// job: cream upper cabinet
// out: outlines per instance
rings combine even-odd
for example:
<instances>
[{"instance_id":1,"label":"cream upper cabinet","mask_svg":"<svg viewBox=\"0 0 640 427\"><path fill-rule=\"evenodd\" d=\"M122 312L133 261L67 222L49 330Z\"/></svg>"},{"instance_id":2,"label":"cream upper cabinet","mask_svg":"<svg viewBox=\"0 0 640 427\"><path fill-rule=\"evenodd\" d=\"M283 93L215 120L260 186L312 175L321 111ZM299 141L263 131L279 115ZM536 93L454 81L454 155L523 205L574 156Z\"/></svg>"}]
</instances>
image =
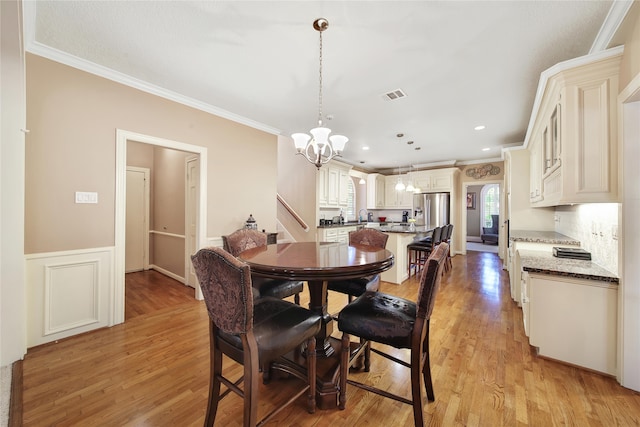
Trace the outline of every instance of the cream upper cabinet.
<instances>
[{"instance_id":1,"label":"cream upper cabinet","mask_svg":"<svg viewBox=\"0 0 640 427\"><path fill-rule=\"evenodd\" d=\"M340 170L330 167L327 171L327 175L328 179L327 184L328 189L327 196L327 205L333 207L339 206L339 190L340 182L339 178Z\"/></svg>"},{"instance_id":2,"label":"cream upper cabinet","mask_svg":"<svg viewBox=\"0 0 640 427\"><path fill-rule=\"evenodd\" d=\"M385 206L385 188L386 182L384 176L376 173L367 175L367 209L383 209Z\"/></svg>"},{"instance_id":3,"label":"cream upper cabinet","mask_svg":"<svg viewBox=\"0 0 640 427\"><path fill-rule=\"evenodd\" d=\"M543 198L542 189L542 142L540 138L536 138L531 142L530 151L530 203L540 202Z\"/></svg>"},{"instance_id":4,"label":"cream upper cabinet","mask_svg":"<svg viewBox=\"0 0 640 427\"><path fill-rule=\"evenodd\" d=\"M548 77L545 85L538 112L533 122L528 143L531 154L531 201L533 206L553 206L577 203L619 202L618 178L617 115L618 71L623 49L615 48L598 54L559 64L558 71Z\"/></svg>"},{"instance_id":5,"label":"cream upper cabinet","mask_svg":"<svg viewBox=\"0 0 640 427\"><path fill-rule=\"evenodd\" d=\"M451 192L455 185L455 178L460 169L454 168L446 168L444 169L439 169L423 171L413 172L410 174L410 178L413 182L414 187L419 188L421 192Z\"/></svg>"},{"instance_id":6,"label":"cream upper cabinet","mask_svg":"<svg viewBox=\"0 0 640 427\"><path fill-rule=\"evenodd\" d=\"M331 208L346 207L348 202L348 184L350 167L348 166L333 162L323 166L318 172L317 182L318 200L318 204L320 208Z\"/></svg>"},{"instance_id":7,"label":"cream upper cabinet","mask_svg":"<svg viewBox=\"0 0 640 427\"><path fill-rule=\"evenodd\" d=\"M328 198L327 175L327 168L321 168L318 172L317 178L318 192L318 200L319 206L328 206Z\"/></svg>"},{"instance_id":8,"label":"cream upper cabinet","mask_svg":"<svg viewBox=\"0 0 640 427\"><path fill-rule=\"evenodd\" d=\"M399 209L403 208L410 209L412 208L413 200L413 193L405 190L396 190L395 187L398 182L399 177L406 186L406 175L393 175L386 177L385 192L385 207Z\"/></svg>"}]
</instances>

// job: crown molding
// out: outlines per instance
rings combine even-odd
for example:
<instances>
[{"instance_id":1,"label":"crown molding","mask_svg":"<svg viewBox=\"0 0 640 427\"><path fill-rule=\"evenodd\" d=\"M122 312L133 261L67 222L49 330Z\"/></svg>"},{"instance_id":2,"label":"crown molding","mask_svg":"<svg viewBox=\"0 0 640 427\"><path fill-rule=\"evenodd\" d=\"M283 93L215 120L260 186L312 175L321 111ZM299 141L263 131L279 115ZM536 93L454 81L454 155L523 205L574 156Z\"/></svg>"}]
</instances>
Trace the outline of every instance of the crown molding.
<instances>
[{"instance_id":1,"label":"crown molding","mask_svg":"<svg viewBox=\"0 0 640 427\"><path fill-rule=\"evenodd\" d=\"M635 1L631 0L616 0L613 3L591 47L589 53L595 53L606 49L618 30L629 10Z\"/></svg>"},{"instance_id":2,"label":"crown molding","mask_svg":"<svg viewBox=\"0 0 640 427\"><path fill-rule=\"evenodd\" d=\"M23 15L24 41L25 51L51 60L113 81L163 98L190 107L227 119L231 121L275 135L281 135L281 130L236 114L215 106L197 100L149 83L122 73L83 59L35 41L36 2L23 2Z\"/></svg>"}]
</instances>

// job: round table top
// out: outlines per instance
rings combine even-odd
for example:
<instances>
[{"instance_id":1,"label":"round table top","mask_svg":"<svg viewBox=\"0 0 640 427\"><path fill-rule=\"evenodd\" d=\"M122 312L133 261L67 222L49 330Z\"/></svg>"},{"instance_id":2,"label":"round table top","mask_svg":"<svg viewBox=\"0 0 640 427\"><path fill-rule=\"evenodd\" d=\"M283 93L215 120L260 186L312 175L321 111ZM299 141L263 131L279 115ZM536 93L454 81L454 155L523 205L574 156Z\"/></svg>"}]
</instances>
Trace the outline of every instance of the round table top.
<instances>
[{"instance_id":1,"label":"round table top","mask_svg":"<svg viewBox=\"0 0 640 427\"><path fill-rule=\"evenodd\" d=\"M358 245L350 246L345 243L319 242L295 242L293 243L281 243L247 250L239 254L238 258L247 263L254 274L265 277L304 280L330 280L355 278L382 272L392 267L394 260L394 254L388 250L364 245Z\"/></svg>"}]
</instances>

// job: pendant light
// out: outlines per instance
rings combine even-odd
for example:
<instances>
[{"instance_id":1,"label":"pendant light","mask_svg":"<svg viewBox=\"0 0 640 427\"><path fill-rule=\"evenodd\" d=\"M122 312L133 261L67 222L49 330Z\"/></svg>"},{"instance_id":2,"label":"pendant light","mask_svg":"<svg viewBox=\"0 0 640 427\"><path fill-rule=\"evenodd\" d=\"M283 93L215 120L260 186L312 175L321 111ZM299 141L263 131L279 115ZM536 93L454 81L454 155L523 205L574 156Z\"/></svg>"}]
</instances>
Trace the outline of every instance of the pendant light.
<instances>
[{"instance_id":1,"label":"pendant light","mask_svg":"<svg viewBox=\"0 0 640 427\"><path fill-rule=\"evenodd\" d=\"M319 34L319 86L318 119L318 126L310 130L311 137L305 133L295 133L290 136L293 138L297 154L301 154L310 162L314 164L318 169L343 151L348 140L348 138L342 135L335 135L328 137L332 130L323 126L322 123L322 60L322 34L329 26L328 20L321 18L314 20L313 27Z\"/></svg>"}]
</instances>

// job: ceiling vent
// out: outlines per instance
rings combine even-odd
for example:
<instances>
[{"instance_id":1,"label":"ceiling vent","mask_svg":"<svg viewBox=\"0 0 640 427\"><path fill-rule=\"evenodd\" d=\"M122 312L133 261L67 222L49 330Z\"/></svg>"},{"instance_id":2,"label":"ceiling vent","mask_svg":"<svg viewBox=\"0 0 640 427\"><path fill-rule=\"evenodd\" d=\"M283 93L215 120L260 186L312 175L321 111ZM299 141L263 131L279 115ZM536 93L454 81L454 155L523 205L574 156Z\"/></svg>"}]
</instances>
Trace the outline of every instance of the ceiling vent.
<instances>
[{"instance_id":1,"label":"ceiling vent","mask_svg":"<svg viewBox=\"0 0 640 427\"><path fill-rule=\"evenodd\" d=\"M385 99L390 100L395 100L403 98L407 96L403 91L402 89L398 89L391 91L384 94Z\"/></svg>"}]
</instances>

